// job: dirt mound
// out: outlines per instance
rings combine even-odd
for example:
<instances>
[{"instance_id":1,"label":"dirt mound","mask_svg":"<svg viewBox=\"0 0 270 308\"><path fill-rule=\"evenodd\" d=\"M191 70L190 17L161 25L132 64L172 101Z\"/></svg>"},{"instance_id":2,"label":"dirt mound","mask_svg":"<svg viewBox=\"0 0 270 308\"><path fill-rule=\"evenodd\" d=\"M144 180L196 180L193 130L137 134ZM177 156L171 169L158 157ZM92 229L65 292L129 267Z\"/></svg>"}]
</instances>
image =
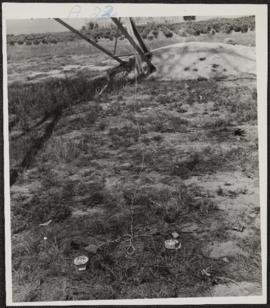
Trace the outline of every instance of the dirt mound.
<instances>
[{"instance_id":1,"label":"dirt mound","mask_svg":"<svg viewBox=\"0 0 270 308\"><path fill-rule=\"evenodd\" d=\"M240 45L234 46L230 44L219 43L192 42L188 43L180 43L156 49L153 52L153 63L158 70L151 76L158 79L165 80L205 79L225 79L232 76L251 77L255 78L256 72L255 51L255 47L248 47Z\"/></svg>"}]
</instances>

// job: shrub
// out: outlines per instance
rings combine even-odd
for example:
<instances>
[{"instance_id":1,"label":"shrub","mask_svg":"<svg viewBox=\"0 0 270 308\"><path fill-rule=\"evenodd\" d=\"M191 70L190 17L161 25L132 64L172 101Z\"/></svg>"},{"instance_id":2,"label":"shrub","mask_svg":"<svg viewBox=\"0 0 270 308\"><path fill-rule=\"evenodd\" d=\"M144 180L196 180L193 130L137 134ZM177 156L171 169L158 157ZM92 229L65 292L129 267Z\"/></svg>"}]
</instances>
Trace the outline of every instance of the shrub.
<instances>
[{"instance_id":1,"label":"shrub","mask_svg":"<svg viewBox=\"0 0 270 308\"><path fill-rule=\"evenodd\" d=\"M58 42L56 38L50 38L49 41L49 43L53 44L57 44Z\"/></svg>"},{"instance_id":2,"label":"shrub","mask_svg":"<svg viewBox=\"0 0 270 308\"><path fill-rule=\"evenodd\" d=\"M192 21L196 19L196 16L183 16L183 19L186 21Z\"/></svg>"},{"instance_id":3,"label":"shrub","mask_svg":"<svg viewBox=\"0 0 270 308\"><path fill-rule=\"evenodd\" d=\"M241 29L242 34L243 33L246 33L248 30L248 26L247 25L243 25Z\"/></svg>"},{"instance_id":4,"label":"shrub","mask_svg":"<svg viewBox=\"0 0 270 308\"><path fill-rule=\"evenodd\" d=\"M209 32L209 27L205 24L204 26L203 24L200 30L200 33L205 34Z\"/></svg>"},{"instance_id":5,"label":"shrub","mask_svg":"<svg viewBox=\"0 0 270 308\"><path fill-rule=\"evenodd\" d=\"M188 34L190 35L194 35L195 37L196 33L196 30L192 28L188 28L187 31Z\"/></svg>"},{"instance_id":6,"label":"shrub","mask_svg":"<svg viewBox=\"0 0 270 308\"><path fill-rule=\"evenodd\" d=\"M227 24L224 29L224 31L226 34L230 34L232 32L233 28L233 26L228 24Z\"/></svg>"},{"instance_id":7,"label":"shrub","mask_svg":"<svg viewBox=\"0 0 270 308\"><path fill-rule=\"evenodd\" d=\"M143 33L142 36L143 39L146 39L147 38L147 34L145 33Z\"/></svg>"},{"instance_id":8,"label":"shrub","mask_svg":"<svg viewBox=\"0 0 270 308\"><path fill-rule=\"evenodd\" d=\"M142 37L144 38L148 38L147 37L150 32L150 29L148 25L146 28L145 27L142 33Z\"/></svg>"},{"instance_id":9,"label":"shrub","mask_svg":"<svg viewBox=\"0 0 270 308\"><path fill-rule=\"evenodd\" d=\"M152 33L156 39L158 36L159 32L157 28L155 28L152 32Z\"/></svg>"},{"instance_id":10,"label":"shrub","mask_svg":"<svg viewBox=\"0 0 270 308\"><path fill-rule=\"evenodd\" d=\"M164 33L167 38L169 38L173 36L173 32L168 32Z\"/></svg>"},{"instance_id":11,"label":"shrub","mask_svg":"<svg viewBox=\"0 0 270 308\"><path fill-rule=\"evenodd\" d=\"M249 29L252 31L256 30L255 29L255 23L251 25Z\"/></svg>"},{"instance_id":12,"label":"shrub","mask_svg":"<svg viewBox=\"0 0 270 308\"><path fill-rule=\"evenodd\" d=\"M163 26L161 29L161 30L165 36L166 37L168 38L173 36L173 32L168 29L167 27Z\"/></svg>"},{"instance_id":13,"label":"shrub","mask_svg":"<svg viewBox=\"0 0 270 308\"><path fill-rule=\"evenodd\" d=\"M241 31L241 27L237 25L235 25L234 24L233 29L235 32L240 32Z\"/></svg>"},{"instance_id":14,"label":"shrub","mask_svg":"<svg viewBox=\"0 0 270 308\"><path fill-rule=\"evenodd\" d=\"M182 29L181 28L178 32L178 36L179 35L183 37L186 37L187 35L186 31Z\"/></svg>"},{"instance_id":15,"label":"shrub","mask_svg":"<svg viewBox=\"0 0 270 308\"><path fill-rule=\"evenodd\" d=\"M214 23L213 28L216 32L220 32L220 28L221 28L220 24L215 24Z\"/></svg>"}]
</instances>

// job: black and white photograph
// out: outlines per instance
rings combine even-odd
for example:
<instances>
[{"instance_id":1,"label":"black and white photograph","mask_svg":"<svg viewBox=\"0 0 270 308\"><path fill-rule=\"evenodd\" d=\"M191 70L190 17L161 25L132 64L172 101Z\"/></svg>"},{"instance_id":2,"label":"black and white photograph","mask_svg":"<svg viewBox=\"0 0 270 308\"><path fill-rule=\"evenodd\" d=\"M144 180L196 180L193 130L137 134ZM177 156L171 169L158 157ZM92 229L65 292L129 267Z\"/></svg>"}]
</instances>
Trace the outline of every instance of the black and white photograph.
<instances>
[{"instance_id":1,"label":"black and white photograph","mask_svg":"<svg viewBox=\"0 0 270 308\"><path fill-rule=\"evenodd\" d=\"M246 6L220 6L215 10L182 8L183 5L164 6L160 5L141 14L139 9L132 5L122 13L120 4L91 4L87 12L83 5L69 3L63 13L56 16L63 6L48 4L47 17L41 8L33 7L33 12L22 9L23 18L3 12L4 57L5 177L6 262L7 292L10 304L77 303L152 303L178 303L188 299L189 303L227 303L256 303L265 300L265 243L266 193L264 179L266 166L264 158L265 151L266 81L262 70L267 64L260 64L266 57L266 29L261 29L267 18L267 7Z\"/></svg>"}]
</instances>

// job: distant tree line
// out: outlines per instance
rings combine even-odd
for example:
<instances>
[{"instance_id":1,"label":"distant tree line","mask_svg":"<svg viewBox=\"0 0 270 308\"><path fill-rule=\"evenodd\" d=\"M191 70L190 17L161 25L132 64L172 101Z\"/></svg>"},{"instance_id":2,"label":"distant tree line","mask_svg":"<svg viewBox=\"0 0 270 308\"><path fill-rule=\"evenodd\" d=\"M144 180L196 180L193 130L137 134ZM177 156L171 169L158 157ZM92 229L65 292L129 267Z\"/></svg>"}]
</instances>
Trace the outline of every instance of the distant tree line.
<instances>
[{"instance_id":1,"label":"distant tree line","mask_svg":"<svg viewBox=\"0 0 270 308\"><path fill-rule=\"evenodd\" d=\"M157 39L160 35L164 35L167 38L171 38L175 35L185 36L189 35L214 34L218 32L229 34L233 31L244 33L248 31L254 31L255 27L255 16L249 16L237 18L223 18L200 21L196 21L196 16L183 16L184 22L172 23L162 22L164 23L148 22L145 24L138 25L137 27L143 38L150 40ZM65 43L80 39L77 35L71 32L63 32L59 33L32 34L26 35L7 35L7 40L9 45L29 45L50 44ZM107 39L113 41L117 35L121 41L126 38L122 34L118 32L116 26L112 23L108 23L106 27L102 26L101 28L98 23L90 22L83 26L80 31L97 42L101 39Z\"/></svg>"},{"instance_id":2,"label":"distant tree line","mask_svg":"<svg viewBox=\"0 0 270 308\"><path fill-rule=\"evenodd\" d=\"M196 20L196 16L183 16L183 19L186 21L191 21Z\"/></svg>"}]
</instances>

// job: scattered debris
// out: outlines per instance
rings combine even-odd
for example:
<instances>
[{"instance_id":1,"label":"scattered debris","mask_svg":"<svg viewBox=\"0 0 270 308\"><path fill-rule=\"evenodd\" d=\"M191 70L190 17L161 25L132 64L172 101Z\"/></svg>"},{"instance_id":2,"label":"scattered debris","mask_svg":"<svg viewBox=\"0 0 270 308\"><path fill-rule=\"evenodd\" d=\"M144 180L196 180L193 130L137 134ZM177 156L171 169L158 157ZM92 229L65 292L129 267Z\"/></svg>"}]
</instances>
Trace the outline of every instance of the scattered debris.
<instances>
[{"instance_id":1,"label":"scattered debris","mask_svg":"<svg viewBox=\"0 0 270 308\"><path fill-rule=\"evenodd\" d=\"M230 262L228 258L227 257L223 257L225 258L222 258L222 262L223 260L225 263L229 263Z\"/></svg>"},{"instance_id":2,"label":"scattered debris","mask_svg":"<svg viewBox=\"0 0 270 308\"><path fill-rule=\"evenodd\" d=\"M47 250L47 236L44 236L43 238L44 242L42 244L45 251Z\"/></svg>"},{"instance_id":3,"label":"scattered debris","mask_svg":"<svg viewBox=\"0 0 270 308\"><path fill-rule=\"evenodd\" d=\"M91 244L89 245L86 247L85 246L85 250L93 254L97 254L96 253L99 247L97 245Z\"/></svg>"},{"instance_id":4,"label":"scattered debris","mask_svg":"<svg viewBox=\"0 0 270 308\"><path fill-rule=\"evenodd\" d=\"M244 129L238 128L234 130L234 133L233 131L234 136L244 136L246 132L245 131Z\"/></svg>"},{"instance_id":5,"label":"scattered debris","mask_svg":"<svg viewBox=\"0 0 270 308\"><path fill-rule=\"evenodd\" d=\"M181 248L181 244L178 240L174 239L168 239L170 240L166 240L165 243L165 248L167 249L176 250Z\"/></svg>"},{"instance_id":6,"label":"scattered debris","mask_svg":"<svg viewBox=\"0 0 270 308\"><path fill-rule=\"evenodd\" d=\"M39 226L47 226L53 221L51 220L48 221L44 223L39 224Z\"/></svg>"},{"instance_id":7,"label":"scattered debris","mask_svg":"<svg viewBox=\"0 0 270 308\"><path fill-rule=\"evenodd\" d=\"M237 226L233 226L232 229L232 230L240 232L244 232L242 231L246 228L245 227L241 225L242 226L239 225L235 225Z\"/></svg>"},{"instance_id":8,"label":"scattered debris","mask_svg":"<svg viewBox=\"0 0 270 308\"><path fill-rule=\"evenodd\" d=\"M172 232L172 237L175 239L179 238L179 234L176 232Z\"/></svg>"},{"instance_id":9,"label":"scattered debris","mask_svg":"<svg viewBox=\"0 0 270 308\"><path fill-rule=\"evenodd\" d=\"M76 267L78 271L85 271L86 269L87 264L89 260L90 259L86 256L79 256L74 259L74 264Z\"/></svg>"},{"instance_id":10,"label":"scattered debris","mask_svg":"<svg viewBox=\"0 0 270 308\"><path fill-rule=\"evenodd\" d=\"M211 276L211 272L210 274L209 271L210 267L209 267L205 269L203 269L201 270L201 274L204 276L210 277Z\"/></svg>"},{"instance_id":11,"label":"scattered debris","mask_svg":"<svg viewBox=\"0 0 270 308\"><path fill-rule=\"evenodd\" d=\"M200 61L202 61L206 60L206 57L203 57L199 58Z\"/></svg>"},{"instance_id":12,"label":"scattered debris","mask_svg":"<svg viewBox=\"0 0 270 308\"><path fill-rule=\"evenodd\" d=\"M252 213L250 213L249 216L250 218L254 218L258 215L254 212Z\"/></svg>"}]
</instances>

